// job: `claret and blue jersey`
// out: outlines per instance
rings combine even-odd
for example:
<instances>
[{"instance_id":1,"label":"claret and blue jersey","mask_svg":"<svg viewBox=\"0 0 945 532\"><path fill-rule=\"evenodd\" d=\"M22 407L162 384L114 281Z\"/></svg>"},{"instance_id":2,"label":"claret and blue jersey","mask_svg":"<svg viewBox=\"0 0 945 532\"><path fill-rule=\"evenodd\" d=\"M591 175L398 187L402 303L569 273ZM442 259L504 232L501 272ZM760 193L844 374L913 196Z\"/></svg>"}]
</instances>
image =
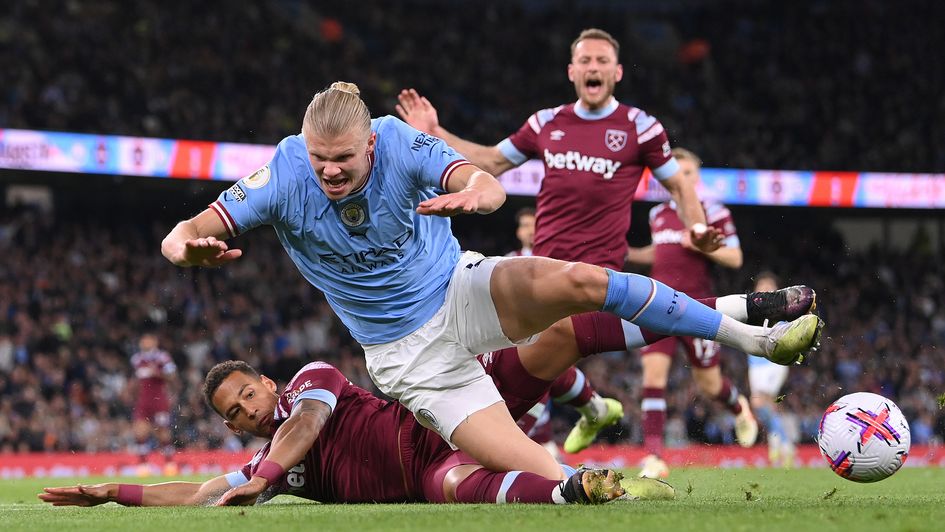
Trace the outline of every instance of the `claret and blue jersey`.
<instances>
[{"instance_id":1,"label":"claret and blue jersey","mask_svg":"<svg viewBox=\"0 0 945 532\"><path fill-rule=\"evenodd\" d=\"M452 234L449 218L416 214L417 204L444 192L453 170L467 163L463 157L439 139L420 132L391 116L372 119L372 129L377 135L371 172L364 188L340 201L330 201L321 189L309 159L302 134L291 136L281 141L270 164L225 190L210 207L218 214L232 237L261 225L272 225L288 254L305 278L322 292L356 340L363 344L387 343L407 335L429 320L442 304L451 275L460 255L459 244Z\"/></svg>"}]
</instances>

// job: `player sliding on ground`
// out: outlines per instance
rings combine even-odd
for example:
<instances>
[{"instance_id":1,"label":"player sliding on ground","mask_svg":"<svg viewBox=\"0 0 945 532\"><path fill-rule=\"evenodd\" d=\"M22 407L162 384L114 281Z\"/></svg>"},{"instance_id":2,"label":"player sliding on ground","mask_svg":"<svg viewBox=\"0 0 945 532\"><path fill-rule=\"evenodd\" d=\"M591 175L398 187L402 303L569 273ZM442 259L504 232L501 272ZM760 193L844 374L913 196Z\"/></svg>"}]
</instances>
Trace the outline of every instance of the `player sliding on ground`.
<instances>
[{"instance_id":1,"label":"player sliding on ground","mask_svg":"<svg viewBox=\"0 0 945 532\"><path fill-rule=\"evenodd\" d=\"M381 400L349 382L337 369L323 362L312 362L301 369L279 395L275 383L242 362L230 361L216 365L205 378L204 397L232 431L271 439L243 469L202 483L172 482L145 486L114 483L45 489L39 498L54 505L92 506L112 501L127 505L156 506L222 504L252 504L285 493L323 502L353 503L376 502L449 502L602 503L624 495L618 474L605 470L570 470L567 481L552 480L522 471L497 473L487 470L460 451L454 451L438 434L423 427L399 402ZM603 314L574 316L573 320L562 320L535 344L522 349L510 348L479 356L479 364L495 383L513 416L519 418L547 393L552 381L533 376L532 372L552 377L570 366L588 346L616 340L612 330L621 328L616 317ZM635 485L637 496L671 496L670 487L653 481ZM540 354L554 344L554 357Z\"/></svg>"},{"instance_id":2,"label":"player sliding on ground","mask_svg":"<svg viewBox=\"0 0 945 532\"><path fill-rule=\"evenodd\" d=\"M484 468L464 452L452 450L445 440L421 425L400 402L381 400L346 380L340 372L326 363L314 362L302 368L279 395L275 383L242 362L229 361L216 365L205 378L204 394L207 401L234 433L247 433L271 440L240 470L202 483L172 482L145 486L109 483L92 486L46 488L39 498L54 505L92 506L112 501L127 505L161 506L174 505L242 504L265 501L278 494L285 493L323 502L451 502L602 503L625 495L617 474L606 470L569 470L568 480L549 479L524 471L494 472ZM477 364L495 385L514 419L519 419L547 393L552 381L585 355L643 345L642 335L625 335L625 325L615 316L604 313L585 313L555 323L535 344L479 355ZM642 479L627 487L634 498L668 498L673 490L656 480Z\"/></svg>"},{"instance_id":3,"label":"player sliding on ground","mask_svg":"<svg viewBox=\"0 0 945 532\"><path fill-rule=\"evenodd\" d=\"M581 263L572 263L541 257L488 257L472 252L462 252L450 228L452 215L495 212L505 201L505 192L495 177L471 164L441 140L417 131L394 117L372 118L355 85L339 82L315 96L306 111L301 133L282 140L270 164L224 191L216 202L192 219L179 223L162 242L162 254L177 266L221 266L242 256L222 240L270 224L302 275L319 290L365 351L367 369L379 390L405 405L422 423L493 471L525 471L549 478L563 479L560 467L549 453L519 430L491 380L476 361L475 355L525 343L560 319L582 312L604 310L657 333L703 337L788 365L802 358L816 343L822 322L811 314L770 328L745 325L649 278Z\"/></svg>"}]
</instances>

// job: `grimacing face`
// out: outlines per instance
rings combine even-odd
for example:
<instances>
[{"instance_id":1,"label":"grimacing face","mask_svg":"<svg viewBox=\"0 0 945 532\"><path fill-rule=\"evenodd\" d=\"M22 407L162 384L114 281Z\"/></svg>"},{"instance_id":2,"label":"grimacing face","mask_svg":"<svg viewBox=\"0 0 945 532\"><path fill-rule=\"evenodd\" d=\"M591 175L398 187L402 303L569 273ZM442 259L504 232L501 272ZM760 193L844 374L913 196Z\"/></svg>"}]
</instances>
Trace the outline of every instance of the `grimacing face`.
<instances>
[{"instance_id":1,"label":"grimacing face","mask_svg":"<svg viewBox=\"0 0 945 532\"><path fill-rule=\"evenodd\" d=\"M577 95L583 106L589 110L596 110L606 105L609 101L614 92L616 83L622 79L623 69L619 63L614 47L606 40L589 38L582 40L576 45L571 62L568 66L568 78L574 85Z\"/></svg>"},{"instance_id":2,"label":"grimacing face","mask_svg":"<svg viewBox=\"0 0 945 532\"><path fill-rule=\"evenodd\" d=\"M264 376L255 377L239 371L235 371L226 377L214 393L212 399L213 406L224 419L227 427L237 434L244 432L263 438L271 438L274 432L273 416L278 399L276 382Z\"/></svg>"},{"instance_id":3,"label":"grimacing face","mask_svg":"<svg viewBox=\"0 0 945 532\"><path fill-rule=\"evenodd\" d=\"M372 131L366 136L362 131L352 130L334 137L319 138L307 131L303 131L309 158L323 191L330 200L337 201L343 199L359 188L366 180L371 168L370 156L375 148L376 135Z\"/></svg>"}]
</instances>

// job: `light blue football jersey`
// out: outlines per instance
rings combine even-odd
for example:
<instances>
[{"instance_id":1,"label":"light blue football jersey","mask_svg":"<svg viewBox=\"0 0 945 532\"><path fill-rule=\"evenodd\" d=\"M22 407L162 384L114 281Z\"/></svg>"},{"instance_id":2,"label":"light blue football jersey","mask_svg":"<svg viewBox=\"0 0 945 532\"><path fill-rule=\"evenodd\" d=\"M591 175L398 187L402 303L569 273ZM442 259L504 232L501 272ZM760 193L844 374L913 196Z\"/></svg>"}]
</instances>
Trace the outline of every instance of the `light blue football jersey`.
<instances>
[{"instance_id":1,"label":"light blue football jersey","mask_svg":"<svg viewBox=\"0 0 945 532\"><path fill-rule=\"evenodd\" d=\"M261 225L272 225L285 249L303 276L322 293L356 340L365 345L390 342L408 335L429 320L444 302L447 287L460 254L460 246L452 234L450 218L419 215L415 210L419 203L442 192L452 171L468 162L439 138L424 134L392 116L373 119L371 128L377 135L372 170L364 188L341 201L330 201L321 189L309 159L302 134L288 137L279 143L271 163L225 190L210 207L219 214L232 237Z\"/></svg>"}]
</instances>

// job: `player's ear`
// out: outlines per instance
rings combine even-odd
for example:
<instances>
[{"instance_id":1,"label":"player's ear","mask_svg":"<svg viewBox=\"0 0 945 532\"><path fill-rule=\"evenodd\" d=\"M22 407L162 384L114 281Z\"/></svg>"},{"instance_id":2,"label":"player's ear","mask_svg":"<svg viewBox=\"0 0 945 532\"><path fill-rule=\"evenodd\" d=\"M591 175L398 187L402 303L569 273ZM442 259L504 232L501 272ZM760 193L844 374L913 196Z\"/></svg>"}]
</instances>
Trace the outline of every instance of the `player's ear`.
<instances>
[{"instance_id":1,"label":"player's ear","mask_svg":"<svg viewBox=\"0 0 945 532\"><path fill-rule=\"evenodd\" d=\"M619 82L622 80L623 74L623 69L622 64L618 63L616 71L616 81Z\"/></svg>"},{"instance_id":2,"label":"player's ear","mask_svg":"<svg viewBox=\"0 0 945 532\"><path fill-rule=\"evenodd\" d=\"M573 70L574 66L573 61L568 63L567 72L569 81L573 82L574 80L574 75Z\"/></svg>"},{"instance_id":3,"label":"player's ear","mask_svg":"<svg viewBox=\"0 0 945 532\"><path fill-rule=\"evenodd\" d=\"M242 430L238 429L235 425L226 420L224 420L224 425L232 432L237 435L241 435L242 434Z\"/></svg>"},{"instance_id":4,"label":"player's ear","mask_svg":"<svg viewBox=\"0 0 945 532\"><path fill-rule=\"evenodd\" d=\"M367 154L369 155L373 153L376 145L376 132L372 131L369 137L367 147Z\"/></svg>"},{"instance_id":5,"label":"player's ear","mask_svg":"<svg viewBox=\"0 0 945 532\"><path fill-rule=\"evenodd\" d=\"M260 375L260 380L266 388L272 393L276 393L277 388L277 384L273 380L269 378L264 375Z\"/></svg>"}]
</instances>

